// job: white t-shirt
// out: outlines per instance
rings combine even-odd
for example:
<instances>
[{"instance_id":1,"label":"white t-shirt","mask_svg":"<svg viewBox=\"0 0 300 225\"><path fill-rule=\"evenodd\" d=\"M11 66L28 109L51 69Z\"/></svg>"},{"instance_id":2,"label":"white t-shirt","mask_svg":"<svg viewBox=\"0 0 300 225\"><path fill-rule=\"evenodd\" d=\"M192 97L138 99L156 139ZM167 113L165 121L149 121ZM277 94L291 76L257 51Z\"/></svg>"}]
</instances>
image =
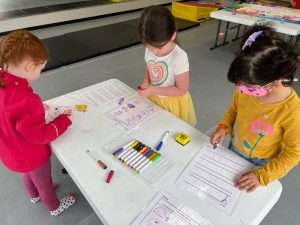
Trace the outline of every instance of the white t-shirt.
<instances>
[{"instance_id":1,"label":"white t-shirt","mask_svg":"<svg viewBox=\"0 0 300 225\"><path fill-rule=\"evenodd\" d=\"M146 47L145 54L145 61L147 65L148 72L150 76L151 83L153 86L168 87L175 85L175 76L183 73L189 71L189 64L187 55L185 51L181 49L177 44L172 51L168 55L161 57L159 57L154 54Z\"/></svg>"}]
</instances>

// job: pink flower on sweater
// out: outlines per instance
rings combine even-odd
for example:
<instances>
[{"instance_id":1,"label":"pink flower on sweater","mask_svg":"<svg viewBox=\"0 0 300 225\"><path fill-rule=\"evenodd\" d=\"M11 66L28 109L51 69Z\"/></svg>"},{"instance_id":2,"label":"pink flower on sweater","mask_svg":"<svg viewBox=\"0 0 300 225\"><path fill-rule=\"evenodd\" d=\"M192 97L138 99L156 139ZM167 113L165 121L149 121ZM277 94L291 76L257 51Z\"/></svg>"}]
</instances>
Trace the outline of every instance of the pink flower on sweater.
<instances>
[{"instance_id":1,"label":"pink flower on sweater","mask_svg":"<svg viewBox=\"0 0 300 225\"><path fill-rule=\"evenodd\" d=\"M261 136L272 136L274 134L274 130L272 125L267 123L264 121L258 119L254 121L253 121L251 125L251 132L253 133L257 133Z\"/></svg>"}]
</instances>

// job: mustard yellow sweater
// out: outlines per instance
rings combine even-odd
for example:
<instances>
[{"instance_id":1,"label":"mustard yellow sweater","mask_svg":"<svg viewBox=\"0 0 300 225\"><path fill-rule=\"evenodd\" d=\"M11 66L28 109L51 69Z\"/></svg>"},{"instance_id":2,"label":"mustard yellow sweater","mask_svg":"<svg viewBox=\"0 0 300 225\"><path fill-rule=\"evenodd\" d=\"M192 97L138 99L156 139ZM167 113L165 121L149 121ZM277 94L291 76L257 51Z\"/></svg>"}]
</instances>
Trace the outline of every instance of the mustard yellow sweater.
<instances>
[{"instance_id":1,"label":"mustard yellow sweater","mask_svg":"<svg viewBox=\"0 0 300 225\"><path fill-rule=\"evenodd\" d=\"M291 95L286 99L277 103L267 104L261 102L254 96L243 94L236 89L232 102L226 114L220 122L228 127L233 145L237 147L243 154L250 158L264 159L269 158L270 160L265 166L256 169L255 172L259 179L261 184L265 186L269 183L286 175L293 167L297 165L300 159L300 100L295 91L293 90Z\"/></svg>"}]
</instances>

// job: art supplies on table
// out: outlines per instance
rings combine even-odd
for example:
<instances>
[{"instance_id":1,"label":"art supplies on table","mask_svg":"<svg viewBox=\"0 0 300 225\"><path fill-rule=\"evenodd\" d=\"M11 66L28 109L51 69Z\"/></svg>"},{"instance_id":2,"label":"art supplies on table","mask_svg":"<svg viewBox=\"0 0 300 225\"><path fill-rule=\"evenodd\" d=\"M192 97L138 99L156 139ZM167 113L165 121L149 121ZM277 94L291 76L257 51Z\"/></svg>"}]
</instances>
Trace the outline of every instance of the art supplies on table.
<instances>
[{"instance_id":1,"label":"art supplies on table","mask_svg":"<svg viewBox=\"0 0 300 225\"><path fill-rule=\"evenodd\" d=\"M175 140L180 144L183 146L190 142L191 139L190 136L183 132L179 133L177 136L176 134Z\"/></svg>"},{"instance_id":2,"label":"art supplies on table","mask_svg":"<svg viewBox=\"0 0 300 225\"><path fill-rule=\"evenodd\" d=\"M126 99L120 98L116 107L105 115L105 118L124 132L129 132L133 129L138 127L142 123L148 119L155 115L162 110L162 109L153 103L146 99L138 96L134 96L134 97Z\"/></svg>"},{"instance_id":3,"label":"art supplies on table","mask_svg":"<svg viewBox=\"0 0 300 225\"><path fill-rule=\"evenodd\" d=\"M253 165L249 162L222 146L215 149L214 150L212 145L207 143L202 145L196 154L176 180L176 184L195 195L199 198L209 203L228 214L231 215L233 209L237 202L240 192L234 185L234 181L242 174L253 169Z\"/></svg>"},{"instance_id":4,"label":"art supplies on table","mask_svg":"<svg viewBox=\"0 0 300 225\"><path fill-rule=\"evenodd\" d=\"M110 183L111 180L114 174L114 170L110 170L108 173L106 180L106 183Z\"/></svg>"},{"instance_id":5,"label":"art supplies on table","mask_svg":"<svg viewBox=\"0 0 300 225\"><path fill-rule=\"evenodd\" d=\"M100 156L97 154L98 153L90 150L85 151L92 157L90 158L93 158L98 164L102 169L106 169L107 167L107 166L101 159L100 161Z\"/></svg>"},{"instance_id":6,"label":"art supplies on table","mask_svg":"<svg viewBox=\"0 0 300 225\"><path fill-rule=\"evenodd\" d=\"M152 200L145 208L139 216L135 220L131 225L191 225L213 225L211 222L201 216L195 211L185 205L167 192L162 189Z\"/></svg>"},{"instance_id":7,"label":"art supplies on table","mask_svg":"<svg viewBox=\"0 0 300 225\"><path fill-rule=\"evenodd\" d=\"M159 152L154 149L141 141L134 138L128 135L124 135L117 138L107 145L105 147L106 152L112 157L119 162L119 163L123 168L136 176L137 178L142 180L151 185L155 185L160 182L168 171L172 166L172 163L168 160Z\"/></svg>"},{"instance_id":8,"label":"art supplies on table","mask_svg":"<svg viewBox=\"0 0 300 225\"><path fill-rule=\"evenodd\" d=\"M163 136L161 140L158 144L156 148L157 151L159 151L162 147L166 139L169 134L169 131L166 131Z\"/></svg>"},{"instance_id":9,"label":"art supplies on table","mask_svg":"<svg viewBox=\"0 0 300 225\"><path fill-rule=\"evenodd\" d=\"M289 23L300 24L300 11L291 8L276 6L266 5L260 4L254 3L256 4L243 4L243 7L240 8L235 10L234 12L251 16L254 16L259 18L262 20L268 19L271 20L279 21L285 23Z\"/></svg>"}]
</instances>

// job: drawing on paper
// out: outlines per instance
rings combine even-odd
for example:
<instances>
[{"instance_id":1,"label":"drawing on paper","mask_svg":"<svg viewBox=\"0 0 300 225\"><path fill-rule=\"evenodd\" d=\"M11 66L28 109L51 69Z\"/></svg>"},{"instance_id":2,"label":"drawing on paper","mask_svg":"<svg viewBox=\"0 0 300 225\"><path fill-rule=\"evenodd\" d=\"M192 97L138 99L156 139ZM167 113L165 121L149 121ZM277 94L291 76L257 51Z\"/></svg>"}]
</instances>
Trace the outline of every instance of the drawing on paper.
<instances>
[{"instance_id":1,"label":"drawing on paper","mask_svg":"<svg viewBox=\"0 0 300 225\"><path fill-rule=\"evenodd\" d=\"M130 130L148 119L157 113L161 110L160 108L149 101L144 99L144 98L136 96L128 101L123 101L121 105L117 106L117 107L108 113L106 114L106 118L111 122L126 132L130 131Z\"/></svg>"},{"instance_id":2,"label":"drawing on paper","mask_svg":"<svg viewBox=\"0 0 300 225\"><path fill-rule=\"evenodd\" d=\"M184 225L213 225L212 223L201 216L191 208L185 206L178 200L163 190L158 193L145 209L136 219L131 225L179 225L177 224Z\"/></svg>"}]
</instances>

